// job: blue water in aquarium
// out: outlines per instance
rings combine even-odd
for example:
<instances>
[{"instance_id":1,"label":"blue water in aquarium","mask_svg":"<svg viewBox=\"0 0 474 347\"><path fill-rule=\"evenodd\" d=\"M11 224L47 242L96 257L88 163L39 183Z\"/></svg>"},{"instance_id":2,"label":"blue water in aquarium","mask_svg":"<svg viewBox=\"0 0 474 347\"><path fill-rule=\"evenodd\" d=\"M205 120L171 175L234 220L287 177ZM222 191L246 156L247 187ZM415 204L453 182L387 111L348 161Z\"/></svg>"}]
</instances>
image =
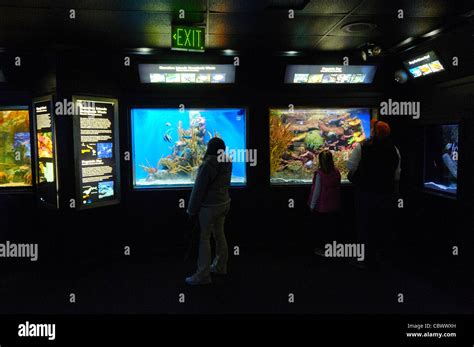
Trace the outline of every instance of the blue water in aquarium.
<instances>
[{"instance_id":1,"label":"blue water in aquarium","mask_svg":"<svg viewBox=\"0 0 474 347\"><path fill-rule=\"evenodd\" d=\"M175 186L189 186L193 184L193 178L189 175L182 173L177 175L169 174L167 169L157 163L162 159L173 154L173 149L179 140L178 131L178 124L181 120L181 126L183 130L191 129L191 117L201 116L205 121L206 132L204 138L205 145L216 131L225 142L229 150L246 150L245 109L188 109L181 113L179 109L132 109L131 114L134 184L135 188L151 188ZM242 185L246 183L246 164L242 161L233 161L232 185ZM147 172L146 169L154 170ZM142 166L146 166L145 170Z\"/></svg>"}]
</instances>

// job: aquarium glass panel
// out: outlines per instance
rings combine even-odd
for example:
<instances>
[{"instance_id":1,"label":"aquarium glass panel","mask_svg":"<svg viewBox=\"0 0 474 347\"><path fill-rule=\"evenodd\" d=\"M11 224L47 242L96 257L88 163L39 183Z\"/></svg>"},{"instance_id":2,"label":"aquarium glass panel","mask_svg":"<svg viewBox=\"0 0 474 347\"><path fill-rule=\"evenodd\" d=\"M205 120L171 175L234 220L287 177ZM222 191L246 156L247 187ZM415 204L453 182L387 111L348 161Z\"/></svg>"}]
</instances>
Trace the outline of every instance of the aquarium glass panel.
<instances>
[{"instance_id":1,"label":"aquarium glass panel","mask_svg":"<svg viewBox=\"0 0 474 347\"><path fill-rule=\"evenodd\" d=\"M458 159L458 133L459 129L458 125L444 125L430 126L426 128L425 147L425 167L424 184L425 188L446 194L455 195L457 191Z\"/></svg>"},{"instance_id":2,"label":"aquarium glass panel","mask_svg":"<svg viewBox=\"0 0 474 347\"><path fill-rule=\"evenodd\" d=\"M135 188L149 188L182 187L192 186L199 166L205 153L208 141L216 135L225 141L229 156L233 157L232 185L246 185L246 113L244 109L227 108L223 109L187 109L182 111L178 109L150 108L137 108L131 110L133 162L133 183Z\"/></svg>"},{"instance_id":3,"label":"aquarium glass panel","mask_svg":"<svg viewBox=\"0 0 474 347\"><path fill-rule=\"evenodd\" d=\"M32 185L31 150L29 116L28 110L14 109L9 110L5 109L0 109L0 187L23 187Z\"/></svg>"},{"instance_id":4,"label":"aquarium glass panel","mask_svg":"<svg viewBox=\"0 0 474 347\"><path fill-rule=\"evenodd\" d=\"M325 149L331 149L336 167L340 170L343 182L348 182L347 177L348 170L345 165L354 147L359 143L370 136L370 110L366 108L322 109L323 108L313 109L295 109L291 112L287 109L270 109L270 178L272 184L311 184L314 172L319 167L318 158L319 153Z\"/></svg>"}]
</instances>

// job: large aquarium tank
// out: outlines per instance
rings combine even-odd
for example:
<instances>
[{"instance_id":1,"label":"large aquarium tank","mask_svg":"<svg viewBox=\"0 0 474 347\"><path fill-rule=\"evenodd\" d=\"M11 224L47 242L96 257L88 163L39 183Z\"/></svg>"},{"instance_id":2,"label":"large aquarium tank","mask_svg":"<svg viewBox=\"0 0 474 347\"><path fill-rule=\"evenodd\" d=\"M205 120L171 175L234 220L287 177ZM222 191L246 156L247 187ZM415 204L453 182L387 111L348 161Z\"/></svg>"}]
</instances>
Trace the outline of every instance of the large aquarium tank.
<instances>
[{"instance_id":1,"label":"large aquarium tank","mask_svg":"<svg viewBox=\"0 0 474 347\"><path fill-rule=\"evenodd\" d=\"M232 158L233 166L231 184L237 186L246 184L246 110L241 108L199 109L153 108L133 108L131 112L133 162L133 180L134 188L188 187L193 185L199 166L206 151L208 141L214 137L220 137L225 141L227 148L227 154Z\"/></svg>"},{"instance_id":2,"label":"large aquarium tank","mask_svg":"<svg viewBox=\"0 0 474 347\"><path fill-rule=\"evenodd\" d=\"M370 109L364 108L331 108L325 109L319 108L305 109L270 109L270 179L272 184L311 184L314 172L319 168L318 155L323 150L331 150L336 168L340 170L343 182L348 183L346 163L353 149L359 143L370 137Z\"/></svg>"},{"instance_id":3,"label":"large aquarium tank","mask_svg":"<svg viewBox=\"0 0 474 347\"><path fill-rule=\"evenodd\" d=\"M5 187L25 187L32 186L31 151L30 133L29 112L25 109L13 109L0 109L0 188Z\"/></svg>"},{"instance_id":4,"label":"large aquarium tank","mask_svg":"<svg viewBox=\"0 0 474 347\"><path fill-rule=\"evenodd\" d=\"M457 184L459 151L458 138L459 126L455 124L440 125L428 126L425 130L425 154L424 177L424 188L453 196L457 194Z\"/></svg>"}]
</instances>

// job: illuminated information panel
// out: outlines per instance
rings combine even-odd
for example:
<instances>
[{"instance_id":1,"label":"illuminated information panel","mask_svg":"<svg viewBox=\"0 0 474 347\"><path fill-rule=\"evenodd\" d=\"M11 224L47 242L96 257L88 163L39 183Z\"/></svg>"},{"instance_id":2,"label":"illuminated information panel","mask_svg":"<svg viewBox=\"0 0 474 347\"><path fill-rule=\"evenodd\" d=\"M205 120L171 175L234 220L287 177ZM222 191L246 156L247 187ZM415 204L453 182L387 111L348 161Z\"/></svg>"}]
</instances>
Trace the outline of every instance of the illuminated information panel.
<instances>
[{"instance_id":1,"label":"illuminated information panel","mask_svg":"<svg viewBox=\"0 0 474 347\"><path fill-rule=\"evenodd\" d=\"M77 114L74 118L74 132L76 171L76 192L81 201L76 206L81 209L120 203L120 191L118 139L118 101L113 99L86 97L72 97Z\"/></svg>"},{"instance_id":2,"label":"illuminated information panel","mask_svg":"<svg viewBox=\"0 0 474 347\"><path fill-rule=\"evenodd\" d=\"M55 125L53 109L53 101L51 96L37 99L33 102L33 107L35 126L36 148L36 174L38 198L40 204L52 207L59 208L57 162Z\"/></svg>"},{"instance_id":3,"label":"illuminated information panel","mask_svg":"<svg viewBox=\"0 0 474 347\"><path fill-rule=\"evenodd\" d=\"M434 73L440 72L445 70L443 66L437 56L433 51L431 51L421 56L418 56L404 62L404 66L408 69L412 77L416 78Z\"/></svg>"},{"instance_id":4,"label":"illuminated information panel","mask_svg":"<svg viewBox=\"0 0 474 347\"><path fill-rule=\"evenodd\" d=\"M285 83L295 84L368 84L372 83L376 70L376 66L362 65L347 66L345 65L288 65L286 69L285 79Z\"/></svg>"},{"instance_id":5,"label":"illuminated information panel","mask_svg":"<svg viewBox=\"0 0 474 347\"><path fill-rule=\"evenodd\" d=\"M139 64L139 71L141 83L163 83L186 84L192 83L201 84L210 84L235 83L235 66L231 64Z\"/></svg>"}]
</instances>

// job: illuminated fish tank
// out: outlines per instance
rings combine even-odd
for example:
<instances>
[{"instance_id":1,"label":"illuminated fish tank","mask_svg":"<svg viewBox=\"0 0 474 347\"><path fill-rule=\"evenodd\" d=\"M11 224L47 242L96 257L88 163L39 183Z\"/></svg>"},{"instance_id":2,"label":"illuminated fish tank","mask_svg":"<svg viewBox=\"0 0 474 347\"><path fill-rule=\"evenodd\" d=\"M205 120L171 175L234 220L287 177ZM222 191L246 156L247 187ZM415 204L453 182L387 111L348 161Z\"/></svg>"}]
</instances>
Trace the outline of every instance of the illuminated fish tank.
<instances>
[{"instance_id":1,"label":"illuminated fish tank","mask_svg":"<svg viewBox=\"0 0 474 347\"><path fill-rule=\"evenodd\" d=\"M29 114L28 110L12 108L13 109L0 109L0 188L7 187L25 187L32 186L31 149Z\"/></svg>"},{"instance_id":2,"label":"illuminated fish tank","mask_svg":"<svg viewBox=\"0 0 474 347\"><path fill-rule=\"evenodd\" d=\"M453 196L457 195L457 185L459 150L458 139L459 126L455 124L440 125L428 126L425 130L425 154L424 177L424 186L426 189Z\"/></svg>"},{"instance_id":3,"label":"illuminated fish tank","mask_svg":"<svg viewBox=\"0 0 474 347\"><path fill-rule=\"evenodd\" d=\"M343 183L348 183L346 163L352 151L358 143L360 143L370 136L370 109L364 108L307 108L305 109L270 109L269 113L270 131L270 178L271 184L311 184L314 173L319 166L318 155L323 150L331 150L335 165L340 170Z\"/></svg>"},{"instance_id":4,"label":"illuminated fish tank","mask_svg":"<svg viewBox=\"0 0 474 347\"><path fill-rule=\"evenodd\" d=\"M199 166L206 151L208 141L214 137L220 137L225 141L229 155L234 157L231 184L235 186L241 186L246 184L245 150L246 146L246 110L241 108L189 109L182 110L173 108L133 108L131 112L132 144L133 155L133 184L135 189L148 188L188 187L193 185ZM232 156L236 153L243 154L238 156Z\"/></svg>"}]
</instances>

